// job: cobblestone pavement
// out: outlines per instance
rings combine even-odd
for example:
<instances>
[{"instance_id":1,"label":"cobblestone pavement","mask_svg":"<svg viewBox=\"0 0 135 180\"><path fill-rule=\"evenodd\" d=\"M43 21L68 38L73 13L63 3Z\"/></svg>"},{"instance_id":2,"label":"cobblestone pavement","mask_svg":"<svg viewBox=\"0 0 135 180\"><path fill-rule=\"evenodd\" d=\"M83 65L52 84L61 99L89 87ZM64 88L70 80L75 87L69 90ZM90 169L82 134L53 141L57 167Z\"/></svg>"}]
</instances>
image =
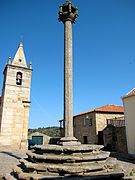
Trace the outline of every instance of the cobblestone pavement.
<instances>
[{"instance_id":1,"label":"cobblestone pavement","mask_svg":"<svg viewBox=\"0 0 135 180\"><path fill-rule=\"evenodd\" d=\"M13 168L18 164L19 164L19 159L27 157L26 156L26 152L28 151L19 151L3 149L0 148L0 180L5 179L1 177L5 177L6 180L16 180L9 174L11 173ZM121 156L120 154L116 155L116 154L112 156L115 157L117 157L118 161L118 166L121 167L121 168L125 175L125 178L123 179L131 180L135 180L135 159L131 159L128 157Z\"/></svg>"}]
</instances>

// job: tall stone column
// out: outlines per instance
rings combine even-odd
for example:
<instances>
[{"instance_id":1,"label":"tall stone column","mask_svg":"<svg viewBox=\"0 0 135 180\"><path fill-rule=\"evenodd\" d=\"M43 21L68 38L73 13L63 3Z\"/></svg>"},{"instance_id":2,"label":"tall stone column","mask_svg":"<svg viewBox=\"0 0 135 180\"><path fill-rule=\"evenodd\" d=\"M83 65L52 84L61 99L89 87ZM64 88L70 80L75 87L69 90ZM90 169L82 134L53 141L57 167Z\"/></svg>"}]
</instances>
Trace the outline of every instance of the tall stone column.
<instances>
[{"instance_id":1,"label":"tall stone column","mask_svg":"<svg viewBox=\"0 0 135 180\"><path fill-rule=\"evenodd\" d=\"M70 21L65 21L64 26L64 111L65 129L65 137L73 137L73 115L72 108L73 110L72 99L72 22Z\"/></svg>"},{"instance_id":2,"label":"tall stone column","mask_svg":"<svg viewBox=\"0 0 135 180\"><path fill-rule=\"evenodd\" d=\"M66 3L60 6L59 17L59 21L62 21L64 24L64 114L65 132L65 137L63 138L61 138L61 144L66 145L70 145L75 144L77 143L77 139L73 136L73 111L72 92L72 25L75 21L78 15L78 9L71 4L71 2L67 1L66 2Z\"/></svg>"}]
</instances>

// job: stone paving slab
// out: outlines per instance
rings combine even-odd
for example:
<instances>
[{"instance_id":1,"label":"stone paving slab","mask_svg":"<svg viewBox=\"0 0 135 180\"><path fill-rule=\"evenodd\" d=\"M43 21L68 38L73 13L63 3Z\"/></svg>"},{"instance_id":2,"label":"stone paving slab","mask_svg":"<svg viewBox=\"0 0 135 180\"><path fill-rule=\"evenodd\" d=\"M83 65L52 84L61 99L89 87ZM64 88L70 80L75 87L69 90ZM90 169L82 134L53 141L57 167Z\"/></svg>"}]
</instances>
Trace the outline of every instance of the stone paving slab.
<instances>
[{"instance_id":1,"label":"stone paving slab","mask_svg":"<svg viewBox=\"0 0 135 180\"><path fill-rule=\"evenodd\" d=\"M19 162L19 160L22 158L26 157L26 152L24 151L18 151L6 149L4 148L0 148L0 179L2 179L2 177L6 177L7 180L12 180L12 179L14 180L15 178L12 178L10 175L10 173L17 164L21 164Z\"/></svg>"}]
</instances>

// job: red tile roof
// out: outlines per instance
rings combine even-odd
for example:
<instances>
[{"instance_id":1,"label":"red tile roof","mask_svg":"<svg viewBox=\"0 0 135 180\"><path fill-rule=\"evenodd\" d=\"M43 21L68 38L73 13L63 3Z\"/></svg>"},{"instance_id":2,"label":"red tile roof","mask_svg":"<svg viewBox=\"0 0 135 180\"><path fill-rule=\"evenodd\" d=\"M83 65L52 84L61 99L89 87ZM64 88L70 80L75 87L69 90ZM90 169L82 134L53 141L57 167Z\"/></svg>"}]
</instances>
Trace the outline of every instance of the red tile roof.
<instances>
[{"instance_id":1,"label":"red tile roof","mask_svg":"<svg viewBox=\"0 0 135 180\"><path fill-rule=\"evenodd\" d=\"M124 107L122 106L110 104L107 105L103 106L102 106L98 108L92 109L90 111L79 113L81 114L74 115L74 117L80 116L85 114L93 112L108 113L114 113L119 114L117 113L124 114ZM64 120L59 120L62 121Z\"/></svg>"},{"instance_id":2,"label":"red tile roof","mask_svg":"<svg viewBox=\"0 0 135 180\"><path fill-rule=\"evenodd\" d=\"M111 104L107 105L94 109L96 111L109 112L124 112L124 110L123 106L113 105L114 104Z\"/></svg>"},{"instance_id":3,"label":"red tile roof","mask_svg":"<svg viewBox=\"0 0 135 180\"><path fill-rule=\"evenodd\" d=\"M109 105L102 106L98 108L93 109L89 111L82 113L79 114L74 116L74 117L78 116L92 112L101 112L116 113L124 113L124 107L122 106L115 105L111 104L107 104Z\"/></svg>"}]
</instances>

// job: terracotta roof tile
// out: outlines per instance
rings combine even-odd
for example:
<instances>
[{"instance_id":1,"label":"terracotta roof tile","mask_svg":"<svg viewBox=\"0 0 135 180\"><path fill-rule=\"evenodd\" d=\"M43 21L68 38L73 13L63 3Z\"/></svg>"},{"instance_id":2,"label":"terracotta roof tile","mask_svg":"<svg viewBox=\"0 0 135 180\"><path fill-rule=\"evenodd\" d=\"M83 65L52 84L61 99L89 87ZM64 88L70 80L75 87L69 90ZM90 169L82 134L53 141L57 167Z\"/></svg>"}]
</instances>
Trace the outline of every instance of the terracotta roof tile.
<instances>
[{"instance_id":1,"label":"terracotta roof tile","mask_svg":"<svg viewBox=\"0 0 135 180\"><path fill-rule=\"evenodd\" d=\"M122 106L110 104L104 106L102 106L98 108L92 109L88 111L80 113L81 114L74 115L74 117L75 117L87 114L87 113L96 112L108 113L106 112L111 113L117 113L124 114L124 107ZM59 122L63 121L64 120L60 120Z\"/></svg>"},{"instance_id":2,"label":"terracotta roof tile","mask_svg":"<svg viewBox=\"0 0 135 180\"><path fill-rule=\"evenodd\" d=\"M78 116L92 112L103 112L118 113L124 113L124 107L122 106L115 105L111 104L107 104L109 105L102 106L98 108L96 108L86 112L84 112L74 116L74 117Z\"/></svg>"},{"instance_id":3,"label":"terracotta roof tile","mask_svg":"<svg viewBox=\"0 0 135 180\"><path fill-rule=\"evenodd\" d=\"M110 105L106 105L95 109L95 111L99 111L108 112L124 112L124 110L123 106L114 105L112 104L108 104Z\"/></svg>"}]
</instances>

